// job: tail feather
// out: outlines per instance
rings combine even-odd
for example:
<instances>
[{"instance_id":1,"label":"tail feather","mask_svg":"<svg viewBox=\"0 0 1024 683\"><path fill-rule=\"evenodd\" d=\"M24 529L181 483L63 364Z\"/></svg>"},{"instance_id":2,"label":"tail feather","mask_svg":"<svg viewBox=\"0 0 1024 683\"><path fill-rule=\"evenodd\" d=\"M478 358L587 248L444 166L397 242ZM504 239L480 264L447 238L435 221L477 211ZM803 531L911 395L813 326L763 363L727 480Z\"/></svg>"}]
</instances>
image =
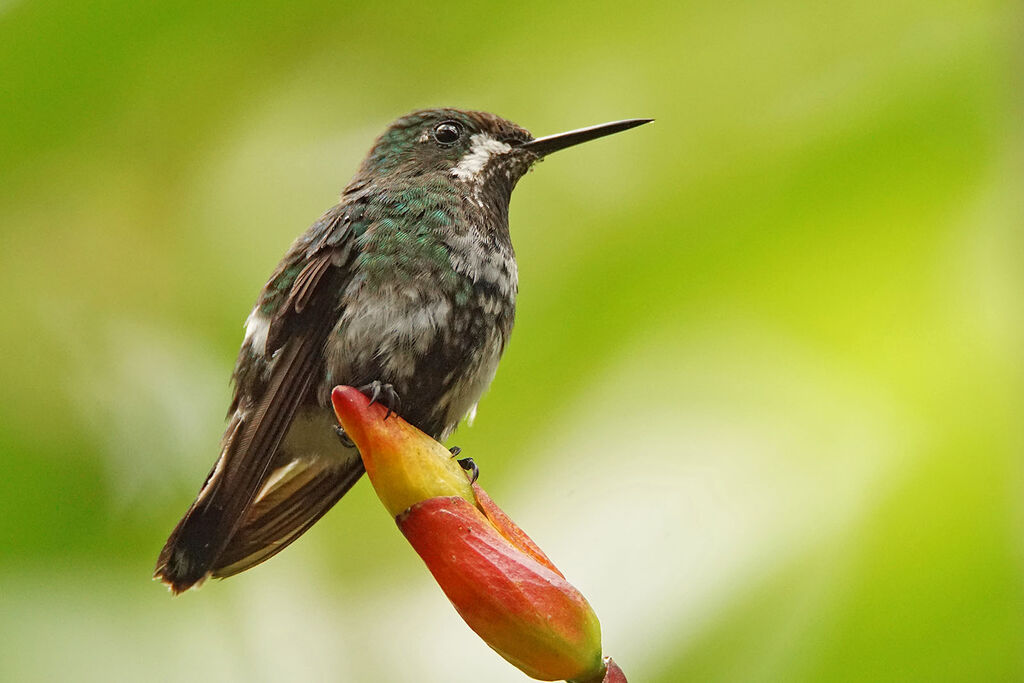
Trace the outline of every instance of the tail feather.
<instances>
[{"instance_id":1,"label":"tail feather","mask_svg":"<svg viewBox=\"0 0 1024 683\"><path fill-rule=\"evenodd\" d=\"M353 452L351 460L339 460L332 458L301 459L293 461L281 469L288 469L289 477L274 482L268 491L263 491L247 512L244 520L214 564L212 575L218 578L226 578L250 568L274 556L302 535L343 497L365 471L357 454Z\"/></svg>"}]
</instances>

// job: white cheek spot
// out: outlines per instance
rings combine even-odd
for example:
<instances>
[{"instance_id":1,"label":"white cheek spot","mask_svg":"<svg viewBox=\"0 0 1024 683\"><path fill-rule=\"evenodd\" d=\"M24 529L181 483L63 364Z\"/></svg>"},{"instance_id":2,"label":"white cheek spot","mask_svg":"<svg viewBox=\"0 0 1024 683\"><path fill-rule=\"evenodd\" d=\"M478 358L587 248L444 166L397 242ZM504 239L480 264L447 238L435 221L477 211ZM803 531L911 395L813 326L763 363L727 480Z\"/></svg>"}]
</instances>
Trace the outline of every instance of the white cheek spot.
<instances>
[{"instance_id":1,"label":"white cheek spot","mask_svg":"<svg viewBox=\"0 0 1024 683\"><path fill-rule=\"evenodd\" d=\"M471 137L472 145L469 152L465 154L451 171L451 175L466 181L476 179L485 167L492 156L498 154L505 154L511 150L511 146L495 139L489 135L479 132Z\"/></svg>"},{"instance_id":2,"label":"white cheek spot","mask_svg":"<svg viewBox=\"0 0 1024 683\"><path fill-rule=\"evenodd\" d=\"M265 355L266 351L266 344L270 321L259 313L258 307L253 309L246 321L244 344L249 343L253 350L261 354Z\"/></svg>"}]
</instances>

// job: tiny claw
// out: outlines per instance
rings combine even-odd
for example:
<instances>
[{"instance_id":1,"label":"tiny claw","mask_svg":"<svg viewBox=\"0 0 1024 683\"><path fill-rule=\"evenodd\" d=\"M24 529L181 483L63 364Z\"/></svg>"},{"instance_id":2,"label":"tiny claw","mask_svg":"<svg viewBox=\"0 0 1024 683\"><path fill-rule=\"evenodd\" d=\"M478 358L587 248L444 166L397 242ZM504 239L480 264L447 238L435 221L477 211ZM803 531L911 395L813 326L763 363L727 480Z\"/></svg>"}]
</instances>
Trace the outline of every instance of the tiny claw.
<instances>
[{"instance_id":1,"label":"tiny claw","mask_svg":"<svg viewBox=\"0 0 1024 683\"><path fill-rule=\"evenodd\" d=\"M354 448L355 444L354 443L341 426L336 426L335 429L337 435L341 441L343 445L349 448Z\"/></svg>"},{"instance_id":2,"label":"tiny claw","mask_svg":"<svg viewBox=\"0 0 1024 683\"><path fill-rule=\"evenodd\" d=\"M471 457L468 457L457 460L458 464L466 471L471 472L470 483L471 484L475 483L479 476L479 468Z\"/></svg>"},{"instance_id":3,"label":"tiny claw","mask_svg":"<svg viewBox=\"0 0 1024 683\"><path fill-rule=\"evenodd\" d=\"M452 446L449 450L453 458L457 456L461 453L462 449L461 448L457 446Z\"/></svg>"},{"instance_id":4,"label":"tiny claw","mask_svg":"<svg viewBox=\"0 0 1024 683\"><path fill-rule=\"evenodd\" d=\"M359 391L370 398L369 406L378 403L386 407L385 420L394 415L398 415L401 408L401 401L399 396L391 384L376 380L359 388Z\"/></svg>"}]
</instances>

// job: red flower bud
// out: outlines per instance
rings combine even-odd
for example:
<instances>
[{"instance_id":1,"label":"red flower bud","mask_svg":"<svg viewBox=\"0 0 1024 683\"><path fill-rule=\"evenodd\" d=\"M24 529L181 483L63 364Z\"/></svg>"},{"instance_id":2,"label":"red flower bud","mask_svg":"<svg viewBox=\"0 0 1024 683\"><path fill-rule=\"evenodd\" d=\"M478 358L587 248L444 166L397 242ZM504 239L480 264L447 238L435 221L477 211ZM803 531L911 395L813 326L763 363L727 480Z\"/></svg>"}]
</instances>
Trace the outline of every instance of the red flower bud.
<instances>
[{"instance_id":1,"label":"red flower bud","mask_svg":"<svg viewBox=\"0 0 1024 683\"><path fill-rule=\"evenodd\" d=\"M359 449L371 483L400 528L463 619L491 648L531 677L542 680L571 680L590 683L626 683L621 671L610 659L602 659L600 623L586 599L572 586L530 538L493 501L479 486L472 485L447 449L397 416L385 420L386 408L371 404L362 393L350 387L336 387L331 397L340 423Z\"/></svg>"},{"instance_id":2,"label":"red flower bud","mask_svg":"<svg viewBox=\"0 0 1024 683\"><path fill-rule=\"evenodd\" d=\"M460 497L431 498L415 505L397 519L400 529L423 560L446 595L469 626L493 649L528 675L541 680L575 679L602 669L600 627L596 616L584 597L556 571L510 543L478 509Z\"/></svg>"}]
</instances>

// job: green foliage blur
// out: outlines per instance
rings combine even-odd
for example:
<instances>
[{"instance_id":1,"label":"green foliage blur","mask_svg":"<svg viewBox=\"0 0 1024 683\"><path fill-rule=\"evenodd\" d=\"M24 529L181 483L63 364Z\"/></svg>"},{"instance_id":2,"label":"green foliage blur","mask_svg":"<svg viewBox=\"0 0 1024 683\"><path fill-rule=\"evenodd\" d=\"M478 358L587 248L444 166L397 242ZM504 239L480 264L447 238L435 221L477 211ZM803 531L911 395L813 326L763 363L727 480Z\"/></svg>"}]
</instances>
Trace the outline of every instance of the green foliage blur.
<instances>
[{"instance_id":1,"label":"green foliage blur","mask_svg":"<svg viewBox=\"0 0 1024 683\"><path fill-rule=\"evenodd\" d=\"M519 681L524 679L466 629L363 482L303 539L264 566L175 599L149 579L158 550L214 461L242 324L262 284L293 238L331 205L374 138L390 120L414 108L443 105L494 111L542 135L619 118L654 116L656 123L552 156L519 184L510 212L521 290L516 332L476 423L451 439L480 464L483 484L591 601L602 621L606 649L635 681L1024 681L1024 396L1020 54L1022 12L1011 2L802 2L564 3L130 2L126 0L0 1L0 260L6 289L0 350L0 681Z\"/></svg>"}]
</instances>

